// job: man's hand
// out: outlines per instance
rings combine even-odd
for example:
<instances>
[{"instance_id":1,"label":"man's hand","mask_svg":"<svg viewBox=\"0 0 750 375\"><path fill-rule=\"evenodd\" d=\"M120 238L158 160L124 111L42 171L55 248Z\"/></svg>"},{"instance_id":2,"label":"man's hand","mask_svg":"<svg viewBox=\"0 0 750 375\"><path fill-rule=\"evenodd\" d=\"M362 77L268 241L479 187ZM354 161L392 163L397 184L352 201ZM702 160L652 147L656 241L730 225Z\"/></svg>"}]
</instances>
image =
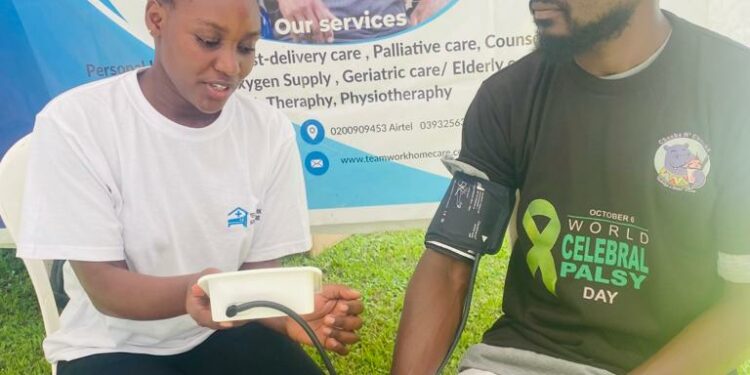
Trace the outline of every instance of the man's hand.
<instances>
[{"instance_id":1,"label":"man's hand","mask_svg":"<svg viewBox=\"0 0 750 375\"><path fill-rule=\"evenodd\" d=\"M359 292L342 285L326 285L321 292L315 295L315 312L303 316L325 348L341 355L347 355L349 351L348 346L360 340L355 331L362 326L362 320L360 316L364 308ZM291 339L304 344L313 345L307 334L298 324L291 319L287 319L287 334Z\"/></svg>"},{"instance_id":2,"label":"man's hand","mask_svg":"<svg viewBox=\"0 0 750 375\"><path fill-rule=\"evenodd\" d=\"M332 20L336 17L330 11L328 7L320 0L278 0L279 8L283 17L287 20L295 24L295 29L302 29L303 33L296 33L292 35L295 40L310 40L317 43L333 43L333 32L329 30L325 32L321 31L320 25L320 21L324 19Z\"/></svg>"},{"instance_id":3,"label":"man's hand","mask_svg":"<svg viewBox=\"0 0 750 375\"><path fill-rule=\"evenodd\" d=\"M411 25L417 25L423 22L431 17L438 11L444 7L448 2L448 0L420 0L418 4L411 13L410 20Z\"/></svg>"},{"instance_id":4,"label":"man's hand","mask_svg":"<svg viewBox=\"0 0 750 375\"><path fill-rule=\"evenodd\" d=\"M215 322L212 318L210 300L207 294L197 284L198 279L204 275L222 272L214 268L209 268L204 270L190 283L186 293L185 304L185 308L188 314L195 320L198 325L215 330L226 329L244 325L248 321Z\"/></svg>"}]
</instances>

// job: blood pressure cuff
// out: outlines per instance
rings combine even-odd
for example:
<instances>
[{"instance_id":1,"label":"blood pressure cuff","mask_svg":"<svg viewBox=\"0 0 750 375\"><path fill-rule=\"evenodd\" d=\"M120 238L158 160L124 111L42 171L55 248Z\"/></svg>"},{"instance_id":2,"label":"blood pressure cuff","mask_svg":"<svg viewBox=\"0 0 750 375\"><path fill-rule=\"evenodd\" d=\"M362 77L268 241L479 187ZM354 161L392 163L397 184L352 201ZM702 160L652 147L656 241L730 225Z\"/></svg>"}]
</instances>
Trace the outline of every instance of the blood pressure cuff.
<instances>
[{"instance_id":1,"label":"blood pressure cuff","mask_svg":"<svg viewBox=\"0 0 750 375\"><path fill-rule=\"evenodd\" d=\"M453 174L453 178L426 233L425 246L430 249L467 260L474 261L478 253L487 254L494 254L499 251L514 206L515 196L514 190L489 180L485 174L467 164L452 160L442 160Z\"/></svg>"}]
</instances>

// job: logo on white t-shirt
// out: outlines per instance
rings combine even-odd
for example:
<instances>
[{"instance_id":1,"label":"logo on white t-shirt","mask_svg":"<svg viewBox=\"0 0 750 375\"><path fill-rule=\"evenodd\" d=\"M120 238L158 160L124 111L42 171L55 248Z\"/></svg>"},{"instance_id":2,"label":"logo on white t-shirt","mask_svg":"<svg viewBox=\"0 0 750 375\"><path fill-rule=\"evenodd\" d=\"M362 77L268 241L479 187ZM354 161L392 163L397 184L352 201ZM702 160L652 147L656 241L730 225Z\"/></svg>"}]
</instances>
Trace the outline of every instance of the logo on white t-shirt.
<instances>
[{"instance_id":1,"label":"logo on white t-shirt","mask_svg":"<svg viewBox=\"0 0 750 375\"><path fill-rule=\"evenodd\" d=\"M261 209L256 209L255 212L250 213L246 210L240 207L237 207L228 214L227 226L230 227L237 225L241 225L246 228L250 225L254 224L256 221L260 221L261 217L262 211Z\"/></svg>"}]
</instances>

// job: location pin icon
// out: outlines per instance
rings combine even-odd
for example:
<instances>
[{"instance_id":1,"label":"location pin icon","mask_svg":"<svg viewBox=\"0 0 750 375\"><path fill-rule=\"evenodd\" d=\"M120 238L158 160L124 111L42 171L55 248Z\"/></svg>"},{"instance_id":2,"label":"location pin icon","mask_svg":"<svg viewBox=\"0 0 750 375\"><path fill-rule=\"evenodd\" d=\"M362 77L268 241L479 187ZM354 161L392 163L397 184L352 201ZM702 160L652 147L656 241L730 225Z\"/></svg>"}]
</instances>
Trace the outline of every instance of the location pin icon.
<instances>
[{"instance_id":1,"label":"location pin icon","mask_svg":"<svg viewBox=\"0 0 750 375\"><path fill-rule=\"evenodd\" d=\"M311 140L315 140L317 138L318 132L318 131L317 127L313 125L309 125L306 130L307 134L310 138Z\"/></svg>"}]
</instances>

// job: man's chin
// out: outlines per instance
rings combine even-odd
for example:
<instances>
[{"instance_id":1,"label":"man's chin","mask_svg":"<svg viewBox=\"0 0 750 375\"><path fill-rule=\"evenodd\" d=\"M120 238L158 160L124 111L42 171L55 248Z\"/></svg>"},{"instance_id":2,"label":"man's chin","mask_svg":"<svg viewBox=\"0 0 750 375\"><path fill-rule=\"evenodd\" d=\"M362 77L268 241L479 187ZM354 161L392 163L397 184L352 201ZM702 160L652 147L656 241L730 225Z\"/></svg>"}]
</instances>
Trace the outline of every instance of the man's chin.
<instances>
[{"instance_id":1,"label":"man's chin","mask_svg":"<svg viewBox=\"0 0 750 375\"><path fill-rule=\"evenodd\" d=\"M575 56L591 50L601 43L611 40L619 36L628 25L635 10L635 5L619 7L612 10L599 21L583 26L577 25L568 19L567 25L547 20L536 20L538 27L538 49L544 53L551 61L571 61Z\"/></svg>"},{"instance_id":2,"label":"man's chin","mask_svg":"<svg viewBox=\"0 0 750 375\"><path fill-rule=\"evenodd\" d=\"M574 43L569 36L561 36L545 34L540 32L538 38L537 49L549 60L553 62L560 62L571 61L577 53Z\"/></svg>"},{"instance_id":3,"label":"man's chin","mask_svg":"<svg viewBox=\"0 0 750 375\"><path fill-rule=\"evenodd\" d=\"M570 36L570 28L564 17L559 17L555 18L547 18L543 19L535 18L534 22L537 27L537 32L539 36L561 37Z\"/></svg>"}]
</instances>

